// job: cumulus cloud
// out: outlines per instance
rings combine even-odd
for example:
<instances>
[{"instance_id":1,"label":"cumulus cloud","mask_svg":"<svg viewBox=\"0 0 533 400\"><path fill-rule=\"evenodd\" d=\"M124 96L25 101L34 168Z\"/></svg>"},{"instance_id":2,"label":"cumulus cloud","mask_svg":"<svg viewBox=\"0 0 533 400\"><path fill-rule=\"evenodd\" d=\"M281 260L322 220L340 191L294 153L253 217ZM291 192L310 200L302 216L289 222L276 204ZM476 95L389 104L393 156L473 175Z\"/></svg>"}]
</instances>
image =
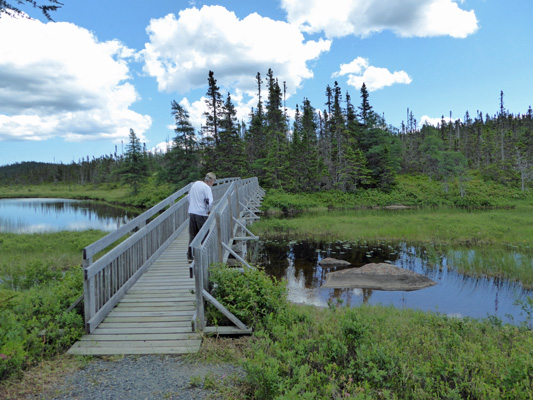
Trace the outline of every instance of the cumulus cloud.
<instances>
[{"instance_id":1,"label":"cumulus cloud","mask_svg":"<svg viewBox=\"0 0 533 400\"><path fill-rule=\"evenodd\" d=\"M401 37L417 37L450 36L456 38L464 38L478 30L478 22L473 10L468 11L460 8L456 0L330 0L326 2L322 0L310 0L303 2L299 0L282 0L281 4L287 14L288 21L299 27L303 31L309 33L323 32L329 38L341 37L351 35L365 37L378 32L389 30Z\"/></svg>"},{"instance_id":2,"label":"cumulus cloud","mask_svg":"<svg viewBox=\"0 0 533 400\"><path fill-rule=\"evenodd\" d=\"M399 71L391 72L385 68L371 66L368 59L358 57L350 63L341 65L339 71L334 73L331 77L348 76L347 83L359 90L364 82L368 91L374 91L397 83L408 84L413 81L405 71Z\"/></svg>"},{"instance_id":3,"label":"cumulus cloud","mask_svg":"<svg viewBox=\"0 0 533 400\"><path fill-rule=\"evenodd\" d=\"M0 41L0 128L0 140L44 140L54 137L61 137L68 141L75 141L99 139L126 140L131 127L143 141L143 133L151 126L151 118L128 109L138 99L138 95L130 80L128 61L135 53L117 41L101 42L90 32L71 23L42 23L36 20L21 18L0 18L0 37L10 39Z\"/></svg>"},{"instance_id":4,"label":"cumulus cloud","mask_svg":"<svg viewBox=\"0 0 533 400\"><path fill-rule=\"evenodd\" d=\"M213 70L218 84L229 89L237 88L252 94L256 89L255 76L258 71L264 76L270 67L281 82L286 81L289 95L293 94L305 79L311 78L313 74L307 65L308 61L318 58L322 52L328 52L331 44L330 40L306 41L297 26L281 21L276 21L253 13L240 20L234 13L221 6L205 6L200 9L191 8L180 11L177 18L173 13L159 19L152 19L147 29L149 40L142 52L145 61L144 72L157 79L159 91L186 93L192 89L207 85L208 70Z\"/></svg>"}]
</instances>

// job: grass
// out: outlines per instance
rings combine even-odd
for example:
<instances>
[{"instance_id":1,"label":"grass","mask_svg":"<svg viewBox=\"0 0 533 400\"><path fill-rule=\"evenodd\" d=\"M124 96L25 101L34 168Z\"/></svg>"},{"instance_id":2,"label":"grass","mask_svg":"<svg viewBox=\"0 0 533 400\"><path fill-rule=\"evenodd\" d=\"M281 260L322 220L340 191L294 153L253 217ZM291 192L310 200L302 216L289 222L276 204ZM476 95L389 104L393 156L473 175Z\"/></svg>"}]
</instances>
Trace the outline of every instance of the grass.
<instances>
[{"instance_id":1,"label":"grass","mask_svg":"<svg viewBox=\"0 0 533 400\"><path fill-rule=\"evenodd\" d=\"M125 205L142 208L148 208L153 206L163 200L174 192L177 189L168 184L161 184L155 181L155 178L150 178L141 186L137 194L133 194L132 188L127 185L111 184L89 185L58 184L48 183L40 185L6 185L0 186L0 198L31 198L35 197L100 200L108 203Z\"/></svg>"},{"instance_id":2,"label":"grass","mask_svg":"<svg viewBox=\"0 0 533 400\"><path fill-rule=\"evenodd\" d=\"M356 242L361 240L376 241L405 241L451 245L511 245L526 249L533 240L533 207L521 207L513 209L479 210L475 211L453 208L425 209L391 211L387 210L358 210L304 213L294 218L264 218L253 224L253 231L263 237L285 236L321 240L344 240Z\"/></svg>"},{"instance_id":3,"label":"grass","mask_svg":"<svg viewBox=\"0 0 533 400\"><path fill-rule=\"evenodd\" d=\"M65 376L74 372L85 366L91 359L91 357L75 357L63 354L54 357L48 360L41 361L32 368L25 370L21 375L13 376L5 380L0 382L0 398L4 400L17 400L25 398L34 398L48 396L51 398L58 394L54 389L58 381Z\"/></svg>"}]
</instances>

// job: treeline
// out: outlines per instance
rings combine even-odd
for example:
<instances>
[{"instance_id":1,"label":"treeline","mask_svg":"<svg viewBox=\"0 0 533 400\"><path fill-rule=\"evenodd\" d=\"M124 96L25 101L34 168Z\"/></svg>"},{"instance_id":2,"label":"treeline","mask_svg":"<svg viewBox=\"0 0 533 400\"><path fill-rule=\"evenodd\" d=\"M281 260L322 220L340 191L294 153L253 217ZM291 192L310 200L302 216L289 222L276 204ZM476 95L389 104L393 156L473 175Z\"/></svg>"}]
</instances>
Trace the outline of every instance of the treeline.
<instances>
[{"instance_id":1,"label":"treeline","mask_svg":"<svg viewBox=\"0 0 533 400\"><path fill-rule=\"evenodd\" d=\"M132 129L125 153L120 155L114 154L67 164L22 163L0 168L0 184L54 182L89 183L128 183L137 191L141 183L149 177L178 187L200 178L209 170L215 171L219 177L258 176L263 187L312 192L332 189L348 192L369 188L389 190L394 186L396 174L425 174L434 179L444 181L446 190L452 178L461 184L473 173L504 184L525 189L531 186L533 179L533 112L530 106L525 115L513 115L504 108L502 91L499 113L491 116L478 111L473 119L467 111L462 121L443 118L438 126L425 125L419 128L410 111L400 129L387 125L384 117L375 112L370 104L368 91L363 83L357 105L348 92L344 94L337 82L326 87L324 110L315 109L307 98L297 105L294 118L290 121L284 104L286 88L269 69L264 80L259 72L256 77L258 103L251 111L248 121L238 121L230 93L223 98L213 72L209 71L205 121L199 133L195 131L186 108L175 101L171 101L171 111L175 124L175 135L166 152L156 154L148 153Z\"/></svg>"}]
</instances>

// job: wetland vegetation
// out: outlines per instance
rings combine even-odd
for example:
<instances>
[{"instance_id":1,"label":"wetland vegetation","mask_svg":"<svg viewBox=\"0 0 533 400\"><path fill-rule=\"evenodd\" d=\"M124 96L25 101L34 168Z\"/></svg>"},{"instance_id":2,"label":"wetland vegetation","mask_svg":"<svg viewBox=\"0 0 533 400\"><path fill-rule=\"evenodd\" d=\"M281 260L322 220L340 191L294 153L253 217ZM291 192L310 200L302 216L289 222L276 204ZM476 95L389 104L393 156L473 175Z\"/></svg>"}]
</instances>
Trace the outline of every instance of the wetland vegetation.
<instances>
[{"instance_id":1,"label":"wetland vegetation","mask_svg":"<svg viewBox=\"0 0 533 400\"><path fill-rule=\"evenodd\" d=\"M321 308L294 305L287 301L285 282L271 284L262 274L238 285L251 288L244 299L235 295L238 288L231 286L219 300L250 313L248 317L256 328L253 337L239 342L237 351L233 339L206 339L203 352L196 356L200 360L229 360L244 367L246 376L235 380L229 389L224 382L203 382L217 389L228 398L298 398L415 399L431 398L528 399L533 391L533 341L528 323L511 325L492 317L482 319L449 317L438 313L376 305L345 307L340 303ZM422 178L416 185L411 178L405 178L404 188L417 196L394 193L368 193L366 197L330 192L311 196L269 191L264 201L265 209L306 210L293 218L263 218L251 227L263 239L279 237L294 239L340 240L361 243L381 240L417 242L435 250L435 255L445 253L459 273L494 276L528 285L531 278L531 250L532 202L529 196L518 191L516 198L487 195L478 202L492 205L473 208L454 208L447 197L440 197L439 206L418 200L408 205L416 208L395 211L368 208L373 201L380 207L402 203L399 198L421 198L424 187L436 185ZM84 331L80 313L65 311L81 293L81 248L106 234L98 231L27 235L1 234L0 239L1 297L0 360L3 389L14 381L7 376L16 376L29 367L63 352ZM125 197L98 188L92 195L88 188L84 196L123 202ZM530 297L517 306L532 320L533 303ZM36 197L40 189L32 186L19 188ZM73 197L80 195L82 189L63 192ZM21 195L11 187L8 191L14 198ZM493 193L484 186L480 193ZM525 267L515 267L518 259ZM456 260L469 260L463 266ZM512 267L507 259L516 261ZM522 268L525 274L516 273ZM257 304L260 310L249 305Z\"/></svg>"}]
</instances>

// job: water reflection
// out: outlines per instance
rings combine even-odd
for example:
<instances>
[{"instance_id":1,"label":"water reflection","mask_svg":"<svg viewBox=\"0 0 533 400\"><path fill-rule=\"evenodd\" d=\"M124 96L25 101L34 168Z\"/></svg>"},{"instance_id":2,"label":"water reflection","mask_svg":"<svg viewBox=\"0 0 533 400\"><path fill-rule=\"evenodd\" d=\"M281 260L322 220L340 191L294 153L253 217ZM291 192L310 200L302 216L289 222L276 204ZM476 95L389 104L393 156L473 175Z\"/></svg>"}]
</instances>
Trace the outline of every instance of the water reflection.
<instances>
[{"instance_id":1,"label":"water reflection","mask_svg":"<svg viewBox=\"0 0 533 400\"><path fill-rule=\"evenodd\" d=\"M0 232L21 233L38 233L60 231L80 231L90 229L95 229L110 232L125 224L140 213L94 201L89 201L61 199L30 198L32 199L0 199Z\"/></svg>"},{"instance_id":2,"label":"water reflection","mask_svg":"<svg viewBox=\"0 0 533 400\"><path fill-rule=\"evenodd\" d=\"M435 311L452 316L465 316L480 318L495 316L506 322L518 323L525 320L522 310L515 304L516 300L524 300L529 296L533 296L533 291L523 289L521 285L498 279L468 277L455 272L453 265L449 265L445 255L439 255L430 263L427 249L422 246L416 246L403 243L380 243L356 245L345 242L292 242L260 241L251 245L250 249L256 263L264 266L268 273L278 278L287 279L289 301L325 307L331 302L335 303L340 302L349 306L364 303L390 305L400 308L410 308L428 311ZM417 291L385 291L365 289L339 289L321 288L328 272L336 271L345 268L339 267L330 268L321 266L317 263L326 256L349 261L352 265L347 268L357 267L370 263L386 262L422 274L435 281L437 285Z\"/></svg>"}]
</instances>

